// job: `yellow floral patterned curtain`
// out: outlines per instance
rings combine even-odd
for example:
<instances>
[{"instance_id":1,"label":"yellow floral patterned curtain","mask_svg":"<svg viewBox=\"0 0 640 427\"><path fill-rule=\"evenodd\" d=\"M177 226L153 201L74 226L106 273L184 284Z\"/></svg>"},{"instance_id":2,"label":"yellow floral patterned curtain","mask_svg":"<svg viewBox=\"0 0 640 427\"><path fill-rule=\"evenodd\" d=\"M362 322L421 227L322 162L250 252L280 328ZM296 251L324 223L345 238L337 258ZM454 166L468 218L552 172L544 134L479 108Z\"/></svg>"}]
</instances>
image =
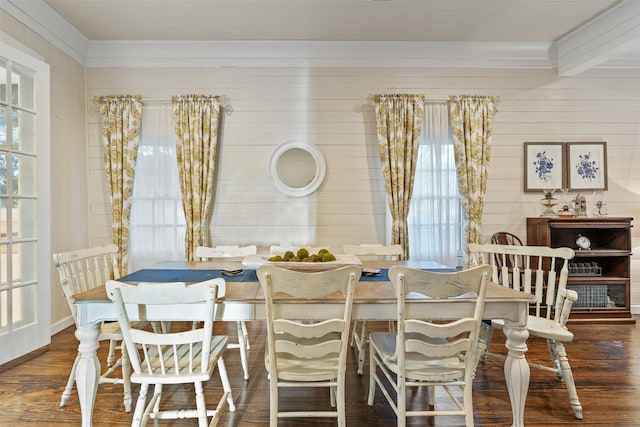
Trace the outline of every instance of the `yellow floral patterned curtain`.
<instances>
[{"instance_id":1,"label":"yellow floral patterned curtain","mask_svg":"<svg viewBox=\"0 0 640 427\"><path fill-rule=\"evenodd\" d=\"M188 262L194 260L195 248L200 245L207 246L209 242L209 223L212 206L215 164L217 149L220 108L219 98L215 96L201 95L187 95L173 97L173 111L176 137L176 151L182 201L186 222L185 249L185 257Z\"/></svg>"},{"instance_id":2,"label":"yellow floral patterned curtain","mask_svg":"<svg viewBox=\"0 0 640 427\"><path fill-rule=\"evenodd\" d=\"M133 192L134 180L141 121L142 105L140 96L123 95L99 97L97 101L100 106L100 112L102 120L102 129L105 169L111 201L112 215L112 223L111 227L112 243L117 244L120 249L118 260L121 273L126 274L128 266L129 229L131 208L131 199Z\"/></svg>"},{"instance_id":3,"label":"yellow floral patterned curtain","mask_svg":"<svg viewBox=\"0 0 640 427\"><path fill-rule=\"evenodd\" d=\"M408 259L409 255L408 229L407 220L412 193L421 132L424 116L424 95L394 94L372 96L375 107L380 156L386 192L392 218L392 229L391 244L401 244L404 253L401 259Z\"/></svg>"},{"instance_id":4,"label":"yellow floral patterned curtain","mask_svg":"<svg viewBox=\"0 0 640 427\"><path fill-rule=\"evenodd\" d=\"M482 237L481 223L482 219L490 154L493 118L497 110L498 98L486 96L473 96L462 95L450 97L449 104L459 189L462 196L467 222L465 226L466 243L472 242L481 243Z\"/></svg>"}]
</instances>

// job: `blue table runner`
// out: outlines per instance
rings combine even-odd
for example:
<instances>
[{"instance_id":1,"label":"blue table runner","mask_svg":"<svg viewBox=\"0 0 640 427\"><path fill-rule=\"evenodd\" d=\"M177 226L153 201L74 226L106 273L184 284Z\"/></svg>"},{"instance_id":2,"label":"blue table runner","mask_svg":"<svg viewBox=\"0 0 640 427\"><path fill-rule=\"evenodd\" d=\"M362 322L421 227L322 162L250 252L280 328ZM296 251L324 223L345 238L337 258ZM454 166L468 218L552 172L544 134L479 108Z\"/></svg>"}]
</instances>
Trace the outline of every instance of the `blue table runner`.
<instances>
[{"instance_id":1,"label":"blue table runner","mask_svg":"<svg viewBox=\"0 0 640 427\"><path fill-rule=\"evenodd\" d=\"M226 276L222 275L222 270L218 269L213 270L195 269L142 269L122 277L117 280L121 281L142 282L198 282L215 278L222 278L228 282L258 282L256 270L252 269L244 269L242 274L237 276ZM389 281L388 274L388 269L380 269L380 276L370 276L362 275L360 281ZM456 269L427 269L430 271L453 272Z\"/></svg>"}]
</instances>

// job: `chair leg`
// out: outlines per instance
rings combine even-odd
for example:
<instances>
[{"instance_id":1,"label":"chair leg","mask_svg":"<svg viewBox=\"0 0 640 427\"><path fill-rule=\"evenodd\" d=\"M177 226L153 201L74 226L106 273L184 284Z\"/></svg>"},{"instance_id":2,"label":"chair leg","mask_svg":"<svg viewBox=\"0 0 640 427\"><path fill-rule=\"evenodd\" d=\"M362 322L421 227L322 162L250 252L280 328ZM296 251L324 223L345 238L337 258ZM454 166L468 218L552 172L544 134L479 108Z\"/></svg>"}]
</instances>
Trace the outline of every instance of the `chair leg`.
<instances>
[{"instance_id":1,"label":"chair leg","mask_svg":"<svg viewBox=\"0 0 640 427\"><path fill-rule=\"evenodd\" d=\"M65 406L68 401L72 392L75 382L77 366L80 358L80 354L78 353L73 363L71 371L69 375L68 380L62 395L60 405L61 407Z\"/></svg>"},{"instance_id":2,"label":"chair leg","mask_svg":"<svg viewBox=\"0 0 640 427\"><path fill-rule=\"evenodd\" d=\"M338 417L338 427L346 427L346 415L345 392L345 379L343 374L342 378L339 377L338 379L336 402Z\"/></svg>"},{"instance_id":3,"label":"chair leg","mask_svg":"<svg viewBox=\"0 0 640 427\"><path fill-rule=\"evenodd\" d=\"M331 407L336 407L336 402L337 388L333 386L331 387L329 387L330 393L330 403Z\"/></svg>"},{"instance_id":4,"label":"chair leg","mask_svg":"<svg viewBox=\"0 0 640 427\"><path fill-rule=\"evenodd\" d=\"M566 350L562 342L557 341L549 342L550 348L553 348L552 356L554 359L554 365L556 364L556 360L560 367L562 379L563 379L568 392L571 406L577 419L583 419L583 410L577 394L577 391L569 362L567 357Z\"/></svg>"},{"instance_id":5,"label":"chair leg","mask_svg":"<svg viewBox=\"0 0 640 427\"><path fill-rule=\"evenodd\" d=\"M435 396L436 390L435 386L431 385L426 387L428 387L428 404L430 408L435 408Z\"/></svg>"},{"instance_id":6,"label":"chair leg","mask_svg":"<svg viewBox=\"0 0 640 427\"><path fill-rule=\"evenodd\" d=\"M146 407L146 402L149 384L141 384L141 385L132 421L132 427L142 426L142 420Z\"/></svg>"},{"instance_id":7,"label":"chair leg","mask_svg":"<svg viewBox=\"0 0 640 427\"><path fill-rule=\"evenodd\" d=\"M245 341L245 345L247 350L250 350L249 334L248 333L246 323L245 321L241 321L242 328L243 334Z\"/></svg>"},{"instance_id":8,"label":"chair leg","mask_svg":"<svg viewBox=\"0 0 640 427\"><path fill-rule=\"evenodd\" d=\"M377 362L375 356L375 351L372 345L369 348L370 357L369 362L369 382L368 405L373 406L375 395L376 387L376 383L375 379Z\"/></svg>"},{"instance_id":9,"label":"chair leg","mask_svg":"<svg viewBox=\"0 0 640 427\"><path fill-rule=\"evenodd\" d=\"M406 427L406 376L399 374L396 379L397 387L397 427Z\"/></svg>"},{"instance_id":10,"label":"chair leg","mask_svg":"<svg viewBox=\"0 0 640 427\"><path fill-rule=\"evenodd\" d=\"M361 321L362 325L361 330L358 335L356 331L356 325L354 321L353 339L355 340L355 344L357 349L358 361L358 375L362 375L363 371L363 368L366 356L366 344L368 331L367 328L367 321Z\"/></svg>"},{"instance_id":11,"label":"chair leg","mask_svg":"<svg viewBox=\"0 0 640 427\"><path fill-rule=\"evenodd\" d=\"M493 328L490 324L483 322L481 325L478 340L475 357L474 371L471 377L475 378L477 367L481 361L485 359L487 354L489 345L492 337Z\"/></svg>"},{"instance_id":12,"label":"chair leg","mask_svg":"<svg viewBox=\"0 0 640 427\"><path fill-rule=\"evenodd\" d=\"M236 322L239 347L241 362L242 367L245 381L249 379L248 356L248 338L246 334L246 327L242 321Z\"/></svg>"},{"instance_id":13,"label":"chair leg","mask_svg":"<svg viewBox=\"0 0 640 427\"><path fill-rule=\"evenodd\" d=\"M121 345L121 361L122 376L124 392L124 402L125 412L131 412L132 398L130 377L131 373L131 367L130 362L126 348L123 342Z\"/></svg>"},{"instance_id":14,"label":"chair leg","mask_svg":"<svg viewBox=\"0 0 640 427\"><path fill-rule=\"evenodd\" d=\"M465 427L473 427L474 425L473 409L472 398L472 386L470 382L464 385L463 390L463 399L464 399L463 403L465 414Z\"/></svg>"},{"instance_id":15,"label":"chair leg","mask_svg":"<svg viewBox=\"0 0 640 427\"><path fill-rule=\"evenodd\" d=\"M272 376L269 383L270 391L270 427L277 427L278 423L278 383L278 378Z\"/></svg>"},{"instance_id":16,"label":"chair leg","mask_svg":"<svg viewBox=\"0 0 640 427\"><path fill-rule=\"evenodd\" d=\"M207 411L203 391L202 382L196 381L194 383L196 399L196 404L198 419L198 423L199 427L208 427L207 415Z\"/></svg>"},{"instance_id":17,"label":"chair leg","mask_svg":"<svg viewBox=\"0 0 640 427\"><path fill-rule=\"evenodd\" d=\"M227 401L229 408L229 412L234 412L236 408L234 403L230 384L226 368L224 361L222 357L220 357L217 362L218 371L220 376L221 382L223 386L223 390L227 395Z\"/></svg>"},{"instance_id":18,"label":"chair leg","mask_svg":"<svg viewBox=\"0 0 640 427\"><path fill-rule=\"evenodd\" d=\"M354 320L353 322L352 331L353 331L351 339L350 345L352 348L356 345L357 335L357 334L358 320Z\"/></svg>"},{"instance_id":19,"label":"chair leg","mask_svg":"<svg viewBox=\"0 0 640 427\"><path fill-rule=\"evenodd\" d=\"M156 384L154 387L154 397L155 399L153 407L153 412L156 413L160 411L160 397L162 393L163 389L163 384Z\"/></svg>"},{"instance_id":20,"label":"chair leg","mask_svg":"<svg viewBox=\"0 0 640 427\"><path fill-rule=\"evenodd\" d=\"M107 358L106 363L107 361L107 367L112 367L115 359L115 352L117 347L117 341L113 339L109 341L109 349Z\"/></svg>"}]
</instances>

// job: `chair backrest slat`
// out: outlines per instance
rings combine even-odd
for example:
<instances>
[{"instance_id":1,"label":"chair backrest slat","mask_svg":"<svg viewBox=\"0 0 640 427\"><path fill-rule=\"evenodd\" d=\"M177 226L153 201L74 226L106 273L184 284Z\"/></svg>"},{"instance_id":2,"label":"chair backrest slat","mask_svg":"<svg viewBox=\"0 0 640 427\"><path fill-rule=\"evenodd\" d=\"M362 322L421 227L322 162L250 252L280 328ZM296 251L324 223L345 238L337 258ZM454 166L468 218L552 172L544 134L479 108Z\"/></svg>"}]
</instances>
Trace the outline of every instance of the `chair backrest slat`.
<instances>
[{"instance_id":1,"label":"chair backrest slat","mask_svg":"<svg viewBox=\"0 0 640 427\"><path fill-rule=\"evenodd\" d=\"M278 371L279 359L286 354L287 361L300 360L300 371L307 365L310 373L319 366L337 372L345 366L355 285L360 277L361 271L359 266L349 266L334 268L319 272L297 271L270 265L258 267L257 274L265 296L265 305L267 321L267 354L268 371L274 375L280 375L283 371ZM344 305L332 304L321 308L326 320L310 322L303 322L306 311L321 309L314 304L325 305L317 301L327 297L336 298ZM326 356L334 354L338 357L327 359ZM299 372L295 375L303 377L304 373Z\"/></svg>"},{"instance_id":2,"label":"chair backrest slat","mask_svg":"<svg viewBox=\"0 0 640 427\"><path fill-rule=\"evenodd\" d=\"M352 244L345 244L342 251L346 254L352 254L363 260L375 260L380 259L399 260L403 253L402 245L397 244L393 245L371 244L362 244L358 245Z\"/></svg>"},{"instance_id":3,"label":"chair backrest slat","mask_svg":"<svg viewBox=\"0 0 640 427\"><path fill-rule=\"evenodd\" d=\"M418 353L427 360L455 356L465 360L464 376L469 382L475 369L475 355L484 308L487 285L492 272L492 266L482 266L468 270L451 273L432 272L414 269L402 266L394 266L389 269L389 277L395 289L398 301L398 335L395 352L392 359L397 361L400 372L407 372L413 369L424 369L424 367L406 363L407 353ZM457 304L460 299L474 299L475 303L460 318L443 321L430 321L424 319L424 313L413 314L407 310L407 301L422 296L441 300L446 304Z\"/></svg>"},{"instance_id":4,"label":"chair backrest slat","mask_svg":"<svg viewBox=\"0 0 640 427\"><path fill-rule=\"evenodd\" d=\"M470 243L468 247L470 258L469 266L483 265L496 257L507 255L514 259L521 259L525 267L524 273L515 267L506 271L503 266L498 274L495 263L487 263L493 267L493 281L498 276L501 284L533 294L536 298L534 311L536 316L549 319L553 318L555 310L562 310L562 305L557 305L557 300L562 290L566 289L568 274L568 262L576 255L572 248L553 248L541 246L522 246ZM521 279L524 285L521 289Z\"/></svg>"},{"instance_id":5,"label":"chair backrest slat","mask_svg":"<svg viewBox=\"0 0 640 427\"><path fill-rule=\"evenodd\" d=\"M195 252L195 256L204 260L208 259L231 258L239 258L251 255L256 255L257 251L257 247L254 245L241 246L233 245L228 245L226 246L222 245L213 247L198 246Z\"/></svg>"},{"instance_id":6,"label":"chair backrest slat","mask_svg":"<svg viewBox=\"0 0 640 427\"><path fill-rule=\"evenodd\" d=\"M63 291L68 304L74 318L76 317L76 306L73 302L73 295L78 293L85 292L105 284L107 280L113 279L117 279L120 275L117 258L118 254L118 247L114 244L104 246L100 246L72 251L53 254L54 265L56 266Z\"/></svg>"},{"instance_id":7,"label":"chair backrest slat","mask_svg":"<svg viewBox=\"0 0 640 427\"><path fill-rule=\"evenodd\" d=\"M109 298L113 300L117 310L123 336L134 372L139 374L146 370L146 375L188 375L197 372L207 372L210 353L218 286L224 286L224 279L213 279L190 285L181 282L163 283L154 283L142 282L136 285L132 285L112 280L107 282L106 287ZM139 320L158 321L170 320L163 313L163 307L167 305L184 304L184 310L194 310L194 303L203 303L205 307L202 318L203 323L201 328L177 332L150 331L137 329L130 326L127 308L142 318ZM159 372L152 372L152 366L159 366ZM153 363L153 359L157 359L158 363Z\"/></svg>"}]
</instances>

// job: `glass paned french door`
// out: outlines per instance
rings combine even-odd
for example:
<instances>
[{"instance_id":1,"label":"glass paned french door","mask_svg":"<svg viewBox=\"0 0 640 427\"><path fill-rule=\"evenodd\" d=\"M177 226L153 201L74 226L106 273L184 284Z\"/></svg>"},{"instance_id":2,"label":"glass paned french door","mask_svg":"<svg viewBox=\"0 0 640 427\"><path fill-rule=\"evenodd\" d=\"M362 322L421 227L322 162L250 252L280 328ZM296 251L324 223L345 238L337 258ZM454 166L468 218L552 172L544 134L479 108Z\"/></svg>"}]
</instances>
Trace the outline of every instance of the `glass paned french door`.
<instances>
[{"instance_id":1,"label":"glass paned french door","mask_svg":"<svg viewBox=\"0 0 640 427\"><path fill-rule=\"evenodd\" d=\"M49 69L46 64L19 51L0 43L2 55L0 59L0 365L47 344L50 339L50 285L47 275L50 264L43 256L43 249L49 250L48 238L41 239L42 234L48 235L48 219L42 216L44 209L49 210L48 202L41 206L40 194L47 191L40 183L48 181L48 177L39 177L38 173L42 172L48 175L48 167L41 169L38 144L48 143L48 118L37 114L48 114ZM38 103L41 89L47 104ZM41 105L46 105L45 111L39 111ZM48 201L48 194L43 200Z\"/></svg>"}]
</instances>

